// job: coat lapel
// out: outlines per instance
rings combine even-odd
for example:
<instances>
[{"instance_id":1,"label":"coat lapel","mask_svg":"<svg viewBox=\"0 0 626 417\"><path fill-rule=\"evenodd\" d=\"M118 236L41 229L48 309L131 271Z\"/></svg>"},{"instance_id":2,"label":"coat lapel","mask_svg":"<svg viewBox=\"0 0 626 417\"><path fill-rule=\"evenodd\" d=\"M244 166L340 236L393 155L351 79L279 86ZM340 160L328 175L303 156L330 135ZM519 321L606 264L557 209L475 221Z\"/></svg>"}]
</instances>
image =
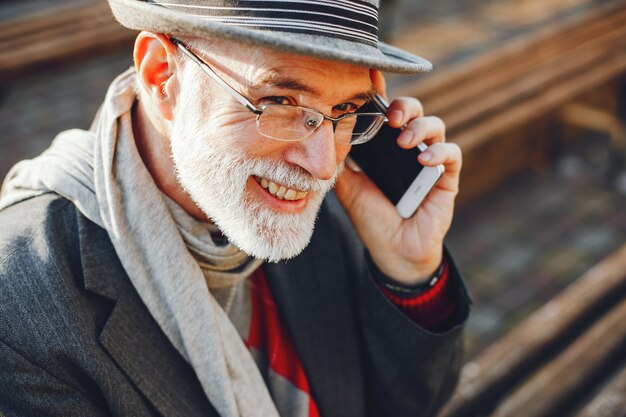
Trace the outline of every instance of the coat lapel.
<instances>
[{"instance_id":1,"label":"coat lapel","mask_svg":"<svg viewBox=\"0 0 626 417\"><path fill-rule=\"evenodd\" d=\"M311 243L301 255L290 261L278 264L266 264L264 268L283 321L290 331L308 377L313 396L323 416L346 417L366 414L364 407L364 391L356 307L348 274L353 273L336 244L343 238L334 227L327 210L321 210ZM100 342L132 382L161 414L168 417L218 416L204 394L193 370L178 353L152 318L133 287L118 259L106 232L84 218L79 224L81 259L86 289L112 300L116 303L99 336Z\"/></svg>"},{"instance_id":2,"label":"coat lapel","mask_svg":"<svg viewBox=\"0 0 626 417\"><path fill-rule=\"evenodd\" d=\"M349 270L336 243L342 238L333 227L327 211L322 210L311 242L305 251L294 259L284 263L264 265L264 270L283 321L287 325L305 369L313 395L322 416L348 416L367 415L363 408L364 398L360 360L358 325L354 302L349 285Z\"/></svg>"},{"instance_id":3,"label":"coat lapel","mask_svg":"<svg viewBox=\"0 0 626 417\"><path fill-rule=\"evenodd\" d=\"M86 289L115 301L115 306L100 332L99 341L131 381L162 415L167 417L218 416L208 401L193 370L172 345L149 313L133 287L117 257L106 232L90 222L84 221L79 227L82 264Z\"/></svg>"}]
</instances>

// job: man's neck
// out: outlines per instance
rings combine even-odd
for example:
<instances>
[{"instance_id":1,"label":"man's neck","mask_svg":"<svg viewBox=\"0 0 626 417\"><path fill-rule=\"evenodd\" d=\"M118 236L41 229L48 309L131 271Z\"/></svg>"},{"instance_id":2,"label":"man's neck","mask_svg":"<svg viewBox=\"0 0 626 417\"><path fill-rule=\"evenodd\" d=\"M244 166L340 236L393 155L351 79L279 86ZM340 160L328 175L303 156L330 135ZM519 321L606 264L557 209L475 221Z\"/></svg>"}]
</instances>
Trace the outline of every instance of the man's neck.
<instances>
[{"instance_id":1,"label":"man's neck","mask_svg":"<svg viewBox=\"0 0 626 417\"><path fill-rule=\"evenodd\" d=\"M170 198L180 205L188 214L201 221L208 221L208 219L179 184L176 177L168 137L156 127L142 102L138 100L133 109L133 132L138 151L144 163L158 188Z\"/></svg>"}]
</instances>

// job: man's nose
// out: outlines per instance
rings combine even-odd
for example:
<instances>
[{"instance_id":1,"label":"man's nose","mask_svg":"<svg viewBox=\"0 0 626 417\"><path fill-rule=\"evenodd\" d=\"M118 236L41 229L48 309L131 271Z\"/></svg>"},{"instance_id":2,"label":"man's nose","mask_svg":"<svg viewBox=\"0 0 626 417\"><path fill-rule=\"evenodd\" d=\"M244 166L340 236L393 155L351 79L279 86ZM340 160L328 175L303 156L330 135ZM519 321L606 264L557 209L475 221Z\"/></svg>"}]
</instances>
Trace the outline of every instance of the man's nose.
<instances>
[{"instance_id":1,"label":"man's nose","mask_svg":"<svg viewBox=\"0 0 626 417\"><path fill-rule=\"evenodd\" d=\"M300 162L300 165L318 179L327 180L333 177L337 168L337 160L336 143L334 137L333 124L326 119L319 128L310 136L301 142L304 152L304 160Z\"/></svg>"}]
</instances>

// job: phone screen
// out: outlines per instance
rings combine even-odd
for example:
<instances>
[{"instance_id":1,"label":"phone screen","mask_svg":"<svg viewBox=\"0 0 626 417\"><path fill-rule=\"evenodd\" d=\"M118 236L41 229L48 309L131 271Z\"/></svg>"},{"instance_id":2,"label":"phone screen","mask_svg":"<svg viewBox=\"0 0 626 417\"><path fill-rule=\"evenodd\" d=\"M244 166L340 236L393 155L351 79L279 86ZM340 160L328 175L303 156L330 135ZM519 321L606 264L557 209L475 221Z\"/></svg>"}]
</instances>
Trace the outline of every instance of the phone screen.
<instances>
[{"instance_id":1,"label":"phone screen","mask_svg":"<svg viewBox=\"0 0 626 417\"><path fill-rule=\"evenodd\" d=\"M375 137L368 142L353 146L349 155L356 163L387 197L395 206L424 167L416 159L421 152L418 148L407 150L399 147L396 140L402 129L392 128L386 122ZM359 109L359 112L386 112L386 106L382 103L370 102Z\"/></svg>"}]
</instances>

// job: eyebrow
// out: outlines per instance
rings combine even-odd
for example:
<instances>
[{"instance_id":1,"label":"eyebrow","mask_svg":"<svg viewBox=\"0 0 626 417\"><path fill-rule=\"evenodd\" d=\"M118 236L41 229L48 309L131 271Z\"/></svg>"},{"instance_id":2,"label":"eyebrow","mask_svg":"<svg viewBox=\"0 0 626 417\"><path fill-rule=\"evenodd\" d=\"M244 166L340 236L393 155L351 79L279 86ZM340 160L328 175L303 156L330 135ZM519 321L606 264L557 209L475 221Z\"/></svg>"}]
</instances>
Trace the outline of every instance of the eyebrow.
<instances>
[{"instance_id":1,"label":"eyebrow","mask_svg":"<svg viewBox=\"0 0 626 417\"><path fill-rule=\"evenodd\" d=\"M373 85L372 85L368 91L356 94L355 96L349 98L348 100L351 100L356 98L361 99L367 102L368 102L372 101L375 97L377 93L377 91Z\"/></svg>"},{"instance_id":2,"label":"eyebrow","mask_svg":"<svg viewBox=\"0 0 626 417\"><path fill-rule=\"evenodd\" d=\"M263 76L258 82L251 86L254 89L259 89L268 85L283 89L300 91L315 95L321 95L317 89L305 84L298 80L272 71ZM372 101L377 92L373 85L366 92L360 92L346 99L346 101L357 99L360 99L367 102Z\"/></svg>"},{"instance_id":3,"label":"eyebrow","mask_svg":"<svg viewBox=\"0 0 626 417\"><path fill-rule=\"evenodd\" d=\"M263 76L259 81L252 86L254 89L259 89L267 85L284 89L301 91L316 95L320 94L318 90L305 84L298 80L284 75L278 74L277 72L271 71Z\"/></svg>"}]
</instances>

